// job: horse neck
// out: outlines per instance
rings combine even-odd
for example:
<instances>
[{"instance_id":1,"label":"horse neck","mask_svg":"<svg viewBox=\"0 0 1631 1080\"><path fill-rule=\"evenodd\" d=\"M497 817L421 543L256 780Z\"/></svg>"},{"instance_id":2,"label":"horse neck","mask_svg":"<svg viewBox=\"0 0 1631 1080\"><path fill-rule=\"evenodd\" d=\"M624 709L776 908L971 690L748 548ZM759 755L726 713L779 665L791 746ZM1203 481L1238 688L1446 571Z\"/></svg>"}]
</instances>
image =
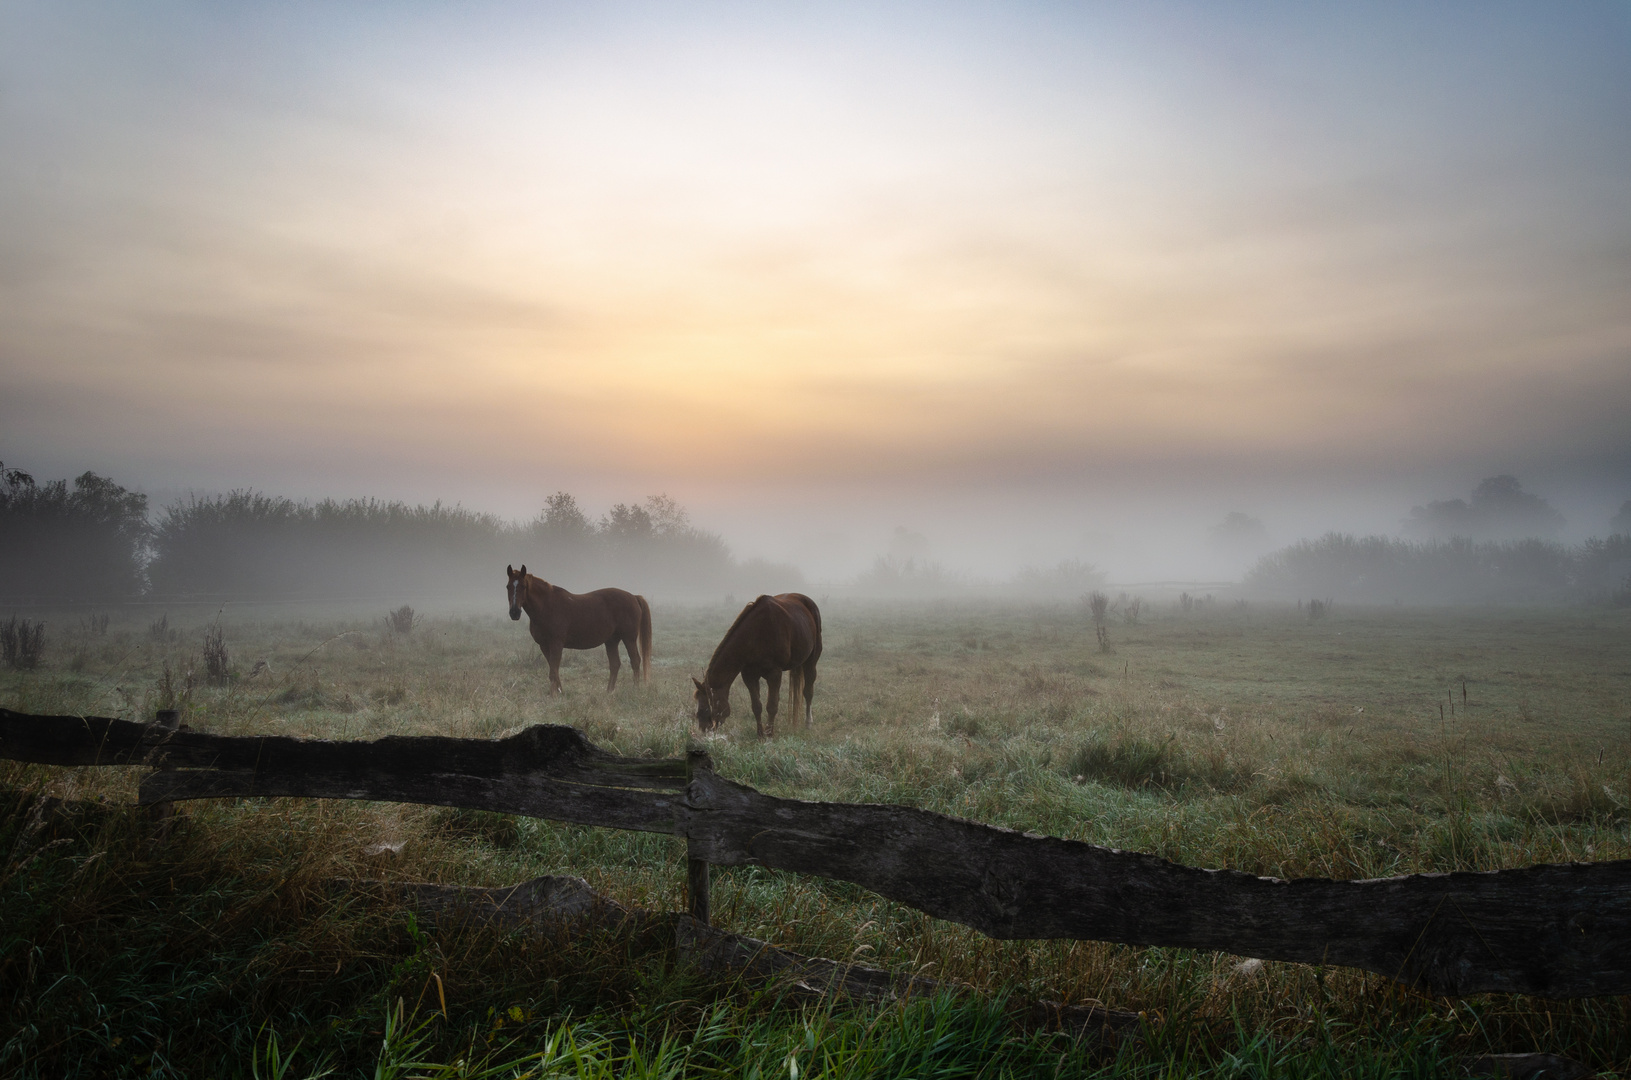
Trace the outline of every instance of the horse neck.
<instances>
[{"instance_id":1,"label":"horse neck","mask_svg":"<svg viewBox=\"0 0 1631 1080\"><path fill-rule=\"evenodd\" d=\"M728 648L733 638L728 634L726 639L719 644L711 658L702 681L709 687L717 690L728 686L741 673L741 664L730 659L731 652Z\"/></svg>"},{"instance_id":2,"label":"horse neck","mask_svg":"<svg viewBox=\"0 0 1631 1080\"><path fill-rule=\"evenodd\" d=\"M540 608L546 603L553 588L548 582L529 574L523 581L521 607L531 616L535 608Z\"/></svg>"}]
</instances>

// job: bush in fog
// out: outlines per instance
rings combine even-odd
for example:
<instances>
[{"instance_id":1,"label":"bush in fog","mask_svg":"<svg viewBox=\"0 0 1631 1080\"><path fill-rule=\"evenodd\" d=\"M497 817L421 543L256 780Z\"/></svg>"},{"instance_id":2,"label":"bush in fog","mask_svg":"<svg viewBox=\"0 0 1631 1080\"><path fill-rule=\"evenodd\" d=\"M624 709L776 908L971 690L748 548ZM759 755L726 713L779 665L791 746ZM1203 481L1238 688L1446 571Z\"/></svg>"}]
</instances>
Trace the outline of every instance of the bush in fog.
<instances>
[{"instance_id":1,"label":"bush in fog","mask_svg":"<svg viewBox=\"0 0 1631 1080\"><path fill-rule=\"evenodd\" d=\"M1065 560L1050 568L1023 567L1012 581L1012 590L1019 595L1039 598L1056 599L1080 595L1085 591L1093 590L1104 584L1107 575L1093 565L1078 559Z\"/></svg>"},{"instance_id":2,"label":"bush in fog","mask_svg":"<svg viewBox=\"0 0 1631 1080\"><path fill-rule=\"evenodd\" d=\"M1524 491L1516 478L1508 474L1484 479L1474 490L1470 501L1459 499L1431 502L1425 506L1413 507L1405 526L1408 531L1423 538L1448 539L1458 537L1498 540L1554 536L1565 524L1563 517L1542 498Z\"/></svg>"},{"instance_id":3,"label":"bush in fog","mask_svg":"<svg viewBox=\"0 0 1631 1080\"><path fill-rule=\"evenodd\" d=\"M149 533L146 498L90 471L79 475L70 487L65 479L38 485L28 473L0 466L0 596L10 600L63 601L128 598L139 593L144 585L145 543Z\"/></svg>"},{"instance_id":4,"label":"bush in fog","mask_svg":"<svg viewBox=\"0 0 1631 1080\"><path fill-rule=\"evenodd\" d=\"M938 562L908 558L902 559L892 555L878 557L871 568L857 577L856 584L863 592L874 595L896 597L931 596L944 595L960 591L966 586L964 582Z\"/></svg>"},{"instance_id":5,"label":"bush in fog","mask_svg":"<svg viewBox=\"0 0 1631 1080\"><path fill-rule=\"evenodd\" d=\"M349 597L416 588L467 588L494 577L493 567L503 562L504 524L494 516L436 503L429 507L364 499L307 504L248 491L235 491L225 496L191 497L167 506L155 530L150 577L157 593L274 597Z\"/></svg>"},{"instance_id":6,"label":"bush in fog","mask_svg":"<svg viewBox=\"0 0 1631 1080\"><path fill-rule=\"evenodd\" d=\"M1314 596L1368 603L1548 603L1610 600L1626 576L1631 578L1631 536L1594 540L1574 548L1537 539L1508 542L1476 542L1465 539L1422 543L1375 536L1359 538L1333 532L1316 541L1302 541L1264 557L1245 577L1245 587L1261 596L1286 600Z\"/></svg>"},{"instance_id":7,"label":"bush in fog","mask_svg":"<svg viewBox=\"0 0 1631 1080\"><path fill-rule=\"evenodd\" d=\"M1618 532L1605 540L1590 538L1576 549L1577 578L1582 596L1589 600L1605 600L1619 606L1631 606L1631 532Z\"/></svg>"}]
</instances>

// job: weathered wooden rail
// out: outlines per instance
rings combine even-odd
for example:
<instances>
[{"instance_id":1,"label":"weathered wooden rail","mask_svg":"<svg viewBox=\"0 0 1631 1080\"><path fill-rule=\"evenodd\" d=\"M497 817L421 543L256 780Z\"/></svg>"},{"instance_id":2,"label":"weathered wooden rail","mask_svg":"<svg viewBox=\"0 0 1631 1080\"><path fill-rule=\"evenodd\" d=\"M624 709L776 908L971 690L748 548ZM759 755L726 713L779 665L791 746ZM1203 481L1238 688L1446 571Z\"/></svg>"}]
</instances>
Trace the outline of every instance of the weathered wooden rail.
<instances>
[{"instance_id":1,"label":"weathered wooden rail","mask_svg":"<svg viewBox=\"0 0 1631 1080\"><path fill-rule=\"evenodd\" d=\"M540 725L501 740L393 736L370 742L334 742L274 736L230 737L98 717L34 716L0 709L0 758L62 766L141 765L155 768L139 786L142 805L222 797L316 797L423 803L505 812L580 824L670 834L687 839L692 914L706 922L708 865L759 865L852 882L899 902L1002 939L1063 938L1215 950L1260 958L1358 968L1439 993L1512 992L1563 998L1631 992L1631 861L1537 866L1489 873L1419 874L1374 880L1280 879L1182 866L1157 857L994 827L908 807L809 802L768 796L715 774L705 754L669 760L623 758L598 749L574 728Z\"/></svg>"}]
</instances>

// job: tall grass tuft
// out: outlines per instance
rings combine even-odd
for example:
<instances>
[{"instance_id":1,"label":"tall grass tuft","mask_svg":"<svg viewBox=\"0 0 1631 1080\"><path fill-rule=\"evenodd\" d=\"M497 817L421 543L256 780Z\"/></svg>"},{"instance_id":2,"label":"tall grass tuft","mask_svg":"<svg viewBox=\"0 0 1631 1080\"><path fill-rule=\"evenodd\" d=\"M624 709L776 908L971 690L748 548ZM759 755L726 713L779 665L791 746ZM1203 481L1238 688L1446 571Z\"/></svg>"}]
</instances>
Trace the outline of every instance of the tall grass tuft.
<instances>
[{"instance_id":1,"label":"tall grass tuft","mask_svg":"<svg viewBox=\"0 0 1631 1080\"><path fill-rule=\"evenodd\" d=\"M1097 642L1101 653L1108 653L1112 651L1108 637L1106 624L1110 603L1108 596L1099 590L1094 590L1084 596L1095 628Z\"/></svg>"},{"instance_id":2,"label":"tall grass tuft","mask_svg":"<svg viewBox=\"0 0 1631 1080\"><path fill-rule=\"evenodd\" d=\"M1067 775L1130 789L1151 788L1174 792L1195 785L1224 793L1242 790L1252 783L1253 770L1222 753L1194 754L1179 745L1174 736L1162 739L1133 735L1121 735L1112 740L1095 733L1072 752L1064 764Z\"/></svg>"},{"instance_id":3,"label":"tall grass tuft","mask_svg":"<svg viewBox=\"0 0 1631 1080\"><path fill-rule=\"evenodd\" d=\"M207 679L211 685L224 685L230 680L230 657L224 638L224 630L217 621L205 630L202 655Z\"/></svg>"}]
</instances>

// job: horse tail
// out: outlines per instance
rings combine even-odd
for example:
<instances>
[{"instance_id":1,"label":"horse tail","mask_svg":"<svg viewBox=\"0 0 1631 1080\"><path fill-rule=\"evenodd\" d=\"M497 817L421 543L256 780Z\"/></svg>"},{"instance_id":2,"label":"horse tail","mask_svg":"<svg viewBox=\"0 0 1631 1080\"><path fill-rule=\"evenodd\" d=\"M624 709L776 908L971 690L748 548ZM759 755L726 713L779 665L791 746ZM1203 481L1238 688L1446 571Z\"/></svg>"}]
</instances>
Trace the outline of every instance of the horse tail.
<instances>
[{"instance_id":1,"label":"horse tail","mask_svg":"<svg viewBox=\"0 0 1631 1080\"><path fill-rule=\"evenodd\" d=\"M649 683L652 645L652 622L649 604L643 596L637 596L640 612L639 639L641 655L641 680Z\"/></svg>"}]
</instances>

